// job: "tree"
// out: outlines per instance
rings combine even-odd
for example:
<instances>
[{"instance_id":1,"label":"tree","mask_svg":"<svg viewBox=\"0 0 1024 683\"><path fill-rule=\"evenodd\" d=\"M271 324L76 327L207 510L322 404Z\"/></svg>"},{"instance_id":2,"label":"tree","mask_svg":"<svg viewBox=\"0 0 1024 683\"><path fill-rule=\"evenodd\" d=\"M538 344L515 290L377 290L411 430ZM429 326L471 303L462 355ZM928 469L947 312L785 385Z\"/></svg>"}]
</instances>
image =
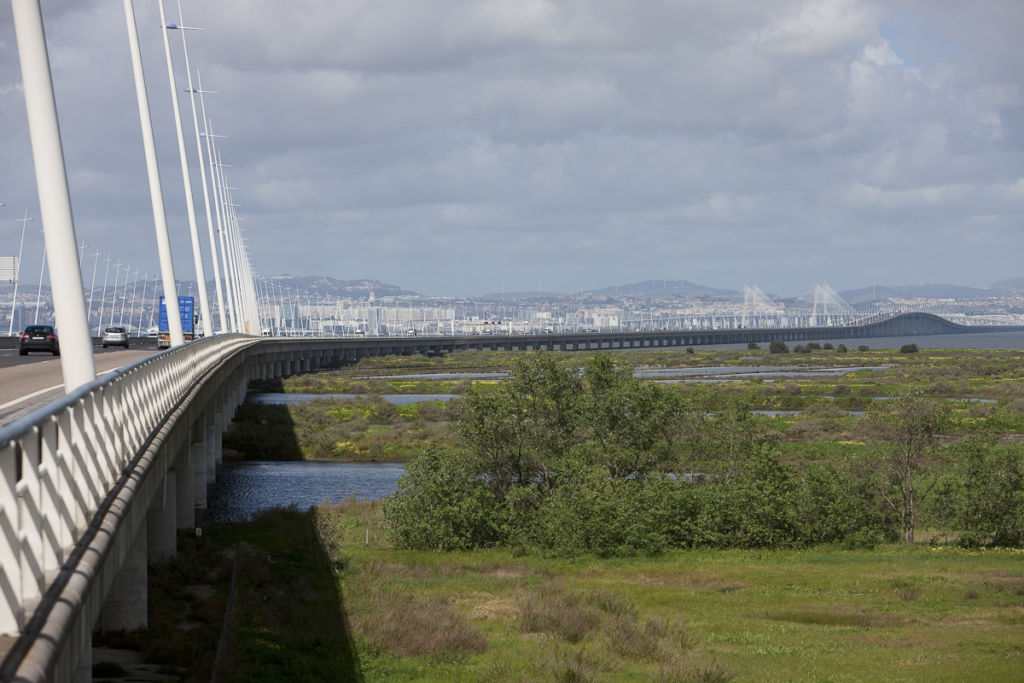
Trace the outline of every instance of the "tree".
<instances>
[{"instance_id":1,"label":"tree","mask_svg":"<svg viewBox=\"0 0 1024 683\"><path fill-rule=\"evenodd\" d=\"M655 466L671 457L671 427L678 415L679 394L658 384L641 382L633 376L632 367L618 366L608 355L598 355L589 361L584 368L584 421L589 439L594 443L593 459L615 478L644 478Z\"/></svg>"},{"instance_id":2,"label":"tree","mask_svg":"<svg viewBox=\"0 0 1024 683\"><path fill-rule=\"evenodd\" d=\"M920 389L912 389L901 393L886 403L881 412L873 414L870 419L870 427L875 445L874 471L879 490L886 504L898 514L905 543L913 543L918 511L937 481L936 471L928 467L928 459L933 456L936 439L949 411L948 405L927 397Z\"/></svg>"},{"instance_id":3,"label":"tree","mask_svg":"<svg viewBox=\"0 0 1024 683\"><path fill-rule=\"evenodd\" d=\"M917 345L913 343L909 344L905 344L900 347L900 353L908 354L911 353L916 353L920 350Z\"/></svg>"},{"instance_id":4,"label":"tree","mask_svg":"<svg viewBox=\"0 0 1024 683\"><path fill-rule=\"evenodd\" d=\"M755 342L748 342L747 349L750 350L760 350L760 349L759 345Z\"/></svg>"},{"instance_id":5,"label":"tree","mask_svg":"<svg viewBox=\"0 0 1024 683\"><path fill-rule=\"evenodd\" d=\"M788 353L789 349L787 345L780 339L772 340L769 346L769 352L775 354L784 353Z\"/></svg>"},{"instance_id":6,"label":"tree","mask_svg":"<svg viewBox=\"0 0 1024 683\"><path fill-rule=\"evenodd\" d=\"M559 365L550 354L541 352L518 360L508 378L491 391L470 390L464 398L456 428L461 438L481 460L481 468L503 498L511 486L534 482L545 488L550 487L560 464L584 437L582 418L584 406L582 398L583 382L575 369Z\"/></svg>"},{"instance_id":7,"label":"tree","mask_svg":"<svg viewBox=\"0 0 1024 683\"><path fill-rule=\"evenodd\" d=\"M1024 544L1024 460L1017 451L972 437L952 449L952 464L945 473L936 491L934 506L938 523L956 532L962 546L980 546L984 545L1020 547Z\"/></svg>"}]
</instances>

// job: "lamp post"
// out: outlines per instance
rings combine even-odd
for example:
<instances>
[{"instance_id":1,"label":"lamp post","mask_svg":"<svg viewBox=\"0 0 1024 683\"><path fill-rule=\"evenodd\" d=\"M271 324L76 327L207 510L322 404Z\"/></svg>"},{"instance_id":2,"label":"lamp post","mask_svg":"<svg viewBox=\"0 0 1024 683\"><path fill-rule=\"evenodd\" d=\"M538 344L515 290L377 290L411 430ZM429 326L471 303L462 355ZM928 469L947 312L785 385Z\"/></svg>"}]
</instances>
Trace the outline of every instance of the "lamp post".
<instances>
[{"instance_id":1,"label":"lamp post","mask_svg":"<svg viewBox=\"0 0 1024 683\"><path fill-rule=\"evenodd\" d=\"M177 89L175 82L168 35L168 30L178 30L177 26L167 24L163 0L158 0L165 56L170 87L174 118L186 205L192 251L200 302L200 313L205 329L212 329L212 324L206 287L205 271L202 257L195 214L194 200L181 120Z\"/></svg>"},{"instance_id":2,"label":"lamp post","mask_svg":"<svg viewBox=\"0 0 1024 683\"><path fill-rule=\"evenodd\" d=\"M147 92L145 86L143 67L133 4L132 0L123 0L130 48L143 141L158 250L161 275L169 328L170 341L172 346L184 345L184 338L176 290L173 264L158 166Z\"/></svg>"},{"instance_id":3,"label":"lamp post","mask_svg":"<svg viewBox=\"0 0 1024 683\"><path fill-rule=\"evenodd\" d=\"M109 319L107 326L113 325L114 310L116 307L116 296L119 279L119 274L121 266L121 262L118 260L116 264L115 281L112 293L111 309Z\"/></svg>"},{"instance_id":4,"label":"lamp post","mask_svg":"<svg viewBox=\"0 0 1024 683\"><path fill-rule=\"evenodd\" d=\"M87 321L91 319L91 311L93 298L98 262L100 254L100 251L97 247L94 262L94 267L92 277L92 281L90 286L89 301L87 313Z\"/></svg>"},{"instance_id":5,"label":"lamp post","mask_svg":"<svg viewBox=\"0 0 1024 683\"><path fill-rule=\"evenodd\" d=\"M138 335L141 339L141 330L144 308L145 308L146 294L148 283L149 273L147 272L144 277L144 287L141 295L141 299L139 315L139 322L136 328L139 333Z\"/></svg>"},{"instance_id":6,"label":"lamp post","mask_svg":"<svg viewBox=\"0 0 1024 683\"><path fill-rule=\"evenodd\" d=\"M132 301L129 307L129 329L131 326L131 321L134 316L134 308L136 296L137 288L138 277L139 272L136 270L136 277L133 281L133 286Z\"/></svg>"},{"instance_id":7,"label":"lamp post","mask_svg":"<svg viewBox=\"0 0 1024 683\"><path fill-rule=\"evenodd\" d=\"M22 224L21 238L20 238L18 258L18 273L15 279L15 283L12 301L12 308L11 317L9 325L8 336L13 335L13 325L16 306L16 300L20 278L22 252L26 226L28 222L34 219L29 217L26 209L23 219L18 219ZM5 204L0 204L0 206L5 206Z\"/></svg>"},{"instance_id":8,"label":"lamp post","mask_svg":"<svg viewBox=\"0 0 1024 683\"><path fill-rule=\"evenodd\" d=\"M105 295L109 272L109 267L112 257L109 257L105 259L106 264L103 289L101 294L100 305L100 309L98 317L96 336L101 336L101 331L103 316L105 305Z\"/></svg>"},{"instance_id":9,"label":"lamp post","mask_svg":"<svg viewBox=\"0 0 1024 683\"><path fill-rule=\"evenodd\" d=\"M37 299L35 309L34 324L38 324L39 311L41 299L41 291L46 265L45 235L44 238L44 247L42 253L41 267L38 286L37 289Z\"/></svg>"},{"instance_id":10,"label":"lamp post","mask_svg":"<svg viewBox=\"0 0 1024 683\"><path fill-rule=\"evenodd\" d=\"M122 304L118 320L118 326L122 326L123 324L125 306L127 301L127 283L132 271L132 267L128 266L126 273L126 279L123 286L122 300Z\"/></svg>"},{"instance_id":11,"label":"lamp post","mask_svg":"<svg viewBox=\"0 0 1024 683\"><path fill-rule=\"evenodd\" d=\"M204 124L204 131L201 135L206 138L206 156L210 173L209 183L213 194L215 215L218 236L221 230L221 215L218 200L212 143L211 139L215 137L211 129L212 125L206 114L204 95L215 91L205 91L202 86L201 74L197 71L198 90L193 89L193 95L198 92ZM228 314L231 302L227 301L228 308L225 308L225 301L222 283L222 277L218 276L216 280L218 299L220 310L220 332L226 332L229 328ZM212 223L210 215L209 199L207 195L207 215L210 232L211 249L216 273L220 274L222 261L218 257L217 241L212 231Z\"/></svg>"},{"instance_id":12,"label":"lamp post","mask_svg":"<svg viewBox=\"0 0 1024 683\"><path fill-rule=\"evenodd\" d=\"M218 333L224 333L226 329L224 302L216 244L213 228L213 221L211 213L210 200L198 121L195 95L214 91L203 91L198 71L199 86L198 90L193 87L186 37L186 31L182 29L181 34L184 59L188 82L187 92L189 92L192 112L197 152L199 163L209 241L214 272L214 278L217 297L219 322ZM179 24L184 24L180 0L178 2ZM205 126L205 106L203 106L204 128ZM214 333L211 320L210 334Z\"/></svg>"},{"instance_id":13,"label":"lamp post","mask_svg":"<svg viewBox=\"0 0 1024 683\"><path fill-rule=\"evenodd\" d=\"M239 331L236 301L230 267L226 233L228 229L227 218L224 205L223 176L224 165L220 162L220 155L212 138L218 137L213 133L212 121L208 121L207 145L210 152L211 184L214 190L214 196L217 212L218 238L219 236L221 262L231 330L235 333Z\"/></svg>"}]
</instances>

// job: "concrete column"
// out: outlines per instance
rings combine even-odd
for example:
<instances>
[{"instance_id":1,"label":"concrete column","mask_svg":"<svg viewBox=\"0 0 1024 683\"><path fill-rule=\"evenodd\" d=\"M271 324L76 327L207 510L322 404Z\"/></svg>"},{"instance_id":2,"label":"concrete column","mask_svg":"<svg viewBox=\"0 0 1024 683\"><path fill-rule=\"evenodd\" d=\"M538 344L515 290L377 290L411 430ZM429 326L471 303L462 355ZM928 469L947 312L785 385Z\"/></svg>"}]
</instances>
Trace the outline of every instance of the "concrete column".
<instances>
[{"instance_id":1,"label":"concrete column","mask_svg":"<svg viewBox=\"0 0 1024 683\"><path fill-rule=\"evenodd\" d=\"M189 448L186 444L181 450L175 464L176 484L176 525L178 529L191 529L195 527L195 501L194 476L189 455Z\"/></svg>"},{"instance_id":2,"label":"concrete column","mask_svg":"<svg viewBox=\"0 0 1024 683\"><path fill-rule=\"evenodd\" d=\"M147 528L142 525L134 539L103 607L97 624L100 631L132 631L146 628L148 623L147 548Z\"/></svg>"},{"instance_id":3,"label":"concrete column","mask_svg":"<svg viewBox=\"0 0 1024 683\"><path fill-rule=\"evenodd\" d=\"M194 441L190 447L189 457L193 474L192 484L194 491L194 506L204 510L207 506L207 455L204 441Z\"/></svg>"},{"instance_id":4,"label":"concrete column","mask_svg":"<svg viewBox=\"0 0 1024 683\"><path fill-rule=\"evenodd\" d=\"M176 554L176 533L177 523L176 510L177 496L176 492L177 484L177 478L176 471L172 469L167 472L163 482L162 491L156 495L147 514L146 526L148 559L152 562L160 561L172 557Z\"/></svg>"},{"instance_id":5,"label":"concrete column","mask_svg":"<svg viewBox=\"0 0 1024 683\"><path fill-rule=\"evenodd\" d=\"M214 447L215 461L216 465L221 465L223 461L223 454L222 437L225 430L225 424L223 412L219 409L213 412L215 422L214 431L215 436Z\"/></svg>"},{"instance_id":6,"label":"concrete column","mask_svg":"<svg viewBox=\"0 0 1024 683\"><path fill-rule=\"evenodd\" d=\"M204 454L206 458L206 464L205 468L207 484L213 484L216 480L217 454L217 444L219 440L219 434L216 428L216 417L214 411L208 410L204 415Z\"/></svg>"},{"instance_id":7,"label":"concrete column","mask_svg":"<svg viewBox=\"0 0 1024 683\"><path fill-rule=\"evenodd\" d=\"M73 674L72 679L72 683L91 683L92 679L92 637L91 632L87 637L80 653L76 669Z\"/></svg>"}]
</instances>

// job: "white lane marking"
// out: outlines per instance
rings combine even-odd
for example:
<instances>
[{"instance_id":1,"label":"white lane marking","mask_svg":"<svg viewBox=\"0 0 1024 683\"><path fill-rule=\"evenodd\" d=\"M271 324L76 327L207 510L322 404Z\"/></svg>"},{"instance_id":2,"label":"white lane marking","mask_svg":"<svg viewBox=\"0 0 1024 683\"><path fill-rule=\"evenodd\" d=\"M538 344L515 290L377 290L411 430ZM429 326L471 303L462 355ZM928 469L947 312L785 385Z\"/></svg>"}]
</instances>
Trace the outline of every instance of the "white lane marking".
<instances>
[{"instance_id":1,"label":"white lane marking","mask_svg":"<svg viewBox=\"0 0 1024 683\"><path fill-rule=\"evenodd\" d=\"M46 388L42 389L9 402L0 405L0 410L2 410L19 404L36 397L61 388L65 385L62 383ZM119 368L114 368L112 369L97 373L97 377L113 372Z\"/></svg>"}]
</instances>

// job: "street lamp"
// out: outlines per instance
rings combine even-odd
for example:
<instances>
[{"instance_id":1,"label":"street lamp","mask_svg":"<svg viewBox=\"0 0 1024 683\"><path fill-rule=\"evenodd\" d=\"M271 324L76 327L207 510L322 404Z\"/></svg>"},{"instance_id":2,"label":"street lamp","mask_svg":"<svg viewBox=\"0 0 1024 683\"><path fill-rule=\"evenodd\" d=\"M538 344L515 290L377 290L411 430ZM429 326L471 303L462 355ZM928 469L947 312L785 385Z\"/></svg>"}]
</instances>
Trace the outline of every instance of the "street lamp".
<instances>
[{"instance_id":1,"label":"street lamp","mask_svg":"<svg viewBox=\"0 0 1024 683\"><path fill-rule=\"evenodd\" d=\"M37 298L35 310L34 323L32 324L38 324L38 320L41 297L41 289L46 266L46 261L45 236L44 237L44 243L43 247L41 267L37 292Z\"/></svg>"},{"instance_id":2,"label":"street lamp","mask_svg":"<svg viewBox=\"0 0 1024 683\"><path fill-rule=\"evenodd\" d=\"M174 275L174 269L160 178L148 98L145 86L144 73L133 4L133 0L123 0L142 134L158 250L160 269L168 321L171 346L184 345L184 338L178 306L178 299Z\"/></svg>"},{"instance_id":3,"label":"street lamp","mask_svg":"<svg viewBox=\"0 0 1024 683\"><path fill-rule=\"evenodd\" d=\"M18 219L22 224L21 237L19 247L17 273L15 279L14 294L13 292L11 319L9 325L8 336L13 335L13 326L18 286L20 278L22 251L24 240L26 224L34 219L29 217L26 209L23 219ZM6 206L6 204L0 203L0 206Z\"/></svg>"},{"instance_id":4,"label":"street lamp","mask_svg":"<svg viewBox=\"0 0 1024 683\"><path fill-rule=\"evenodd\" d=\"M209 194L198 121L195 94L203 94L201 83L198 90L193 87L186 37L186 30L202 30L181 26L182 45L188 81L188 86L186 90L190 95L196 145L200 171L209 241L213 266L218 306L219 324L218 333L224 333L226 329L224 302L216 244L213 228ZM179 22L183 24L183 18L180 0L178 0ZM212 319L207 334L214 334ZM172 24L167 28L179 28ZM205 107L203 107L204 121L205 123Z\"/></svg>"},{"instance_id":5,"label":"street lamp","mask_svg":"<svg viewBox=\"0 0 1024 683\"><path fill-rule=\"evenodd\" d=\"M182 126L177 90L174 75L169 43L168 29L180 30L178 26L167 24L163 0L158 0L161 24L164 28L162 34L169 82L170 86L180 163L181 167L189 228L196 278L199 291L200 311L205 329L212 329L212 324L206 287L205 271L202 257L196 221L194 201Z\"/></svg>"}]
</instances>

